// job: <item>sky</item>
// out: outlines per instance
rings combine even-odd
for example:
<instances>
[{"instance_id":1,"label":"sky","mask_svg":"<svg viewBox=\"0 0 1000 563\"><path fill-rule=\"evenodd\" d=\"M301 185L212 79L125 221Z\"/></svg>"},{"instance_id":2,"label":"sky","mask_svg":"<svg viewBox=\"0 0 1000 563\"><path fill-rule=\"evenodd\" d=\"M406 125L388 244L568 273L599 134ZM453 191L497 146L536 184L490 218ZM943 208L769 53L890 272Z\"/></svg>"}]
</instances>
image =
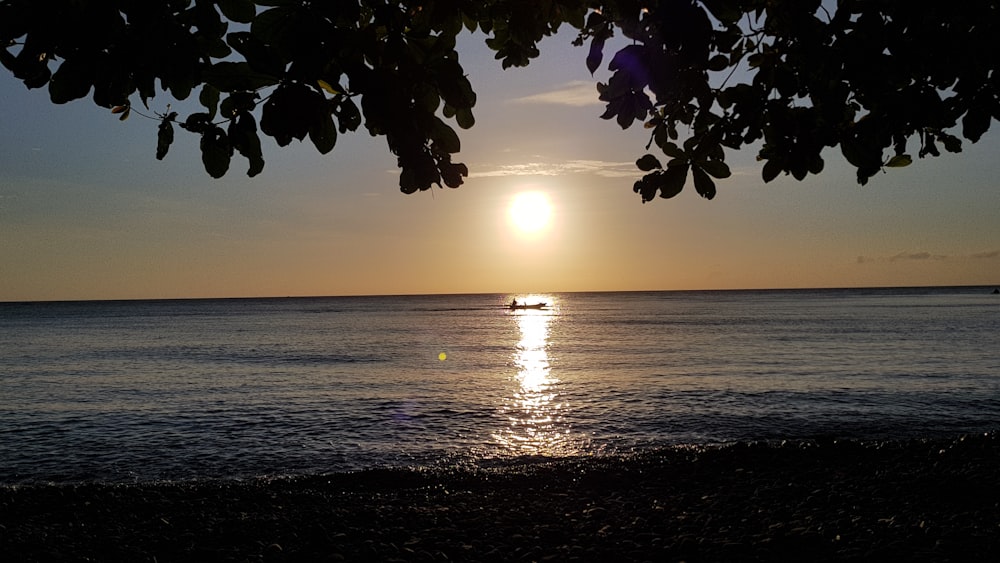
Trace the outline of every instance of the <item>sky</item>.
<instances>
[{"instance_id":1,"label":"sky","mask_svg":"<svg viewBox=\"0 0 1000 563\"><path fill-rule=\"evenodd\" d=\"M476 126L460 133L463 149L453 160L466 163L471 173L464 186L405 195L398 190L398 169L382 138L371 138L365 130L341 136L334 151L324 157L308 141L283 148L265 144L265 171L253 179L246 176L247 161L237 156L226 178L214 180L201 167L197 138L180 130L166 160L155 160L157 122L134 115L124 122L86 99L59 106L49 103L46 90L28 90L4 70L0 80L0 301L408 294L907 286L1000 284L1000 123L976 145L965 141L963 154L915 160L914 165L875 176L863 188L837 149L825 153L826 171L801 183L785 175L765 185L752 148L727 155L734 176L718 182L718 194L712 202L699 197L690 183L678 197L643 204L631 185L642 175L633 164L645 151L648 132L637 126L623 132L615 122L603 120L594 84L608 73L591 76L585 65L586 49L572 47L569 30L541 43L542 57L526 68L503 70L478 39L463 44L461 60L477 93ZM527 233L509 219L512 202L523 192L541 193L551 206L546 225ZM151 109L162 112L171 100L165 96L152 99Z\"/></svg>"}]
</instances>

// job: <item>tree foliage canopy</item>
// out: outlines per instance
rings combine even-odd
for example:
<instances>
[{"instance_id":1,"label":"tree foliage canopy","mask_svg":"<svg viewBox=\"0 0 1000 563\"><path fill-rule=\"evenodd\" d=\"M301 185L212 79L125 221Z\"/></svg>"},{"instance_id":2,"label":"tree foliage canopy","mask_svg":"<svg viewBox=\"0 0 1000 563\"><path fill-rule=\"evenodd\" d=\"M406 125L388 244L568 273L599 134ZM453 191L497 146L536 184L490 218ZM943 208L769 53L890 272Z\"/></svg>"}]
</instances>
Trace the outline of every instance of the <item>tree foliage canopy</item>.
<instances>
[{"instance_id":1,"label":"tree foliage canopy","mask_svg":"<svg viewBox=\"0 0 1000 563\"><path fill-rule=\"evenodd\" d=\"M639 0L0 0L0 62L29 88L47 87L52 102L59 104L91 95L95 104L128 118L135 98L146 108L159 93L184 101L197 93L200 110L184 117L169 109L158 113L157 159L167 156L176 126L199 136L204 167L213 178L226 175L235 152L248 160L250 177L265 167L259 134L271 136L280 147L308 138L322 154L333 150L339 136L365 127L371 135L384 136L401 169L400 186L405 194L443 185L459 187L469 170L451 158L461 150L457 127L473 127L476 95L456 52L456 37L463 32L482 32L502 67L525 66L539 55L538 42L567 24L577 30L582 62L593 73L606 64L612 76L594 92L607 106L602 116L626 128L638 123L650 131L650 140L635 166L645 174L633 187L644 201L677 195L691 177L696 192L710 200L716 193L715 179L729 177L725 151L758 145L764 182L784 173L799 179L823 171L822 149L838 146L862 184L885 167L909 165L914 149L919 157L962 150L962 137L975 143L1000 116L1000 74L997 70L1000 2L988 0L915 4L898 0ZM626 40L617 52L605 53L605 47L615 35Z\"/></svg>"}]
</instances>

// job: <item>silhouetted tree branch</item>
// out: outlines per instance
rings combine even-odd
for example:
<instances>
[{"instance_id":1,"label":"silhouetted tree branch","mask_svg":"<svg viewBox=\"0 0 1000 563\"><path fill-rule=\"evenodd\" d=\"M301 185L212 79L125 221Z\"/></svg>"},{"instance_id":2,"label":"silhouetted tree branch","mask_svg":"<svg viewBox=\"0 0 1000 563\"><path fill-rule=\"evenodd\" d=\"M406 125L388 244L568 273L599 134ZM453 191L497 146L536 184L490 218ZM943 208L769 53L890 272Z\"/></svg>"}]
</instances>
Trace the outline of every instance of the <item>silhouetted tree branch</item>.
<instances>
[{"instance_id":1,"label":"silhouetted tree branch","mask_svg":"<svg viewBox=\"0 0 1000 563\"><path fill-rule=\"evenodd\" d=\"M884 168L910 164L915 140L918 157L962 150L960 136L975 143L1000 116L997 36L1000 6L989 0L920 4L895 0L841 0L823 6L819 0L426 0L392 1L228 0L0 0L0 62L29 88L47 87L52 102L59 104L91 95L94 102L127 119L135 99L147 109L158 93L183 101L196 93L202 110L183 117L168 109L160 114L156 158L166 157L177 127L200 136L203 165L213 178L225 175L236 152L248 160L250 177L265 167L259 134L271 136L280 147L307 138L324 154L334 149L339 136L364 126L371 135L384 136L401 169L400 187L406 194L443 185L458 187L469 172L464 164L451 162L461 145L454 127L473 127L476 95L459 60L455 39L459 33L481 31L503 68L526 65L539 55L538 42L567 23L580 32L574 44L588 47L582 61L593 74L605 63L605 45L617 34L629 41L606 62L612 76L595 93L606 103L605 119L614 119L623 129L642 122L659 154L642 155L635 164L645 174L633 187L644 201L678 194L691 176L696 192L710 200L716 193L715 180L730 176L725 151L758 145L764 182L786 173L800 180L824 170L823 149L838 146L862 185Z\"/></svg>"}]
</instances>

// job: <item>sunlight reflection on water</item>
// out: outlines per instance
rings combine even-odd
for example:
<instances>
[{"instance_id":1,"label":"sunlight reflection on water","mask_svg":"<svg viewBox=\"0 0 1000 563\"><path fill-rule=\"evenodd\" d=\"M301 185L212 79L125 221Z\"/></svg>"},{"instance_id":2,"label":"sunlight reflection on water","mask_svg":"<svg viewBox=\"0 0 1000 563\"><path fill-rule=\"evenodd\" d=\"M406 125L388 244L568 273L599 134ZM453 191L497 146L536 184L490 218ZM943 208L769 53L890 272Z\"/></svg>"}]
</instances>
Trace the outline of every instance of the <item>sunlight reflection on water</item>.
<instances>
[{"instance_id":1,"label":"sunlight reflection on water","mask_svg":"<svg viewBox=\"0 0 1000 563\"><path fill-rule=\"evenodd\" d=\"M509 423L493 436L502 453L508 455L531 455L562 456L580 453L581 444L574 443L564 416L568 405L561 400L558 390L560 382L552 373L548 355L549 325L554 315L551 310L521 310L510 312L519 327L521 337L513 353L513 364L517 371L513 378L513 387L511 395L503 398L500 408L501 415Z\"/></svg>"}]
</instances>

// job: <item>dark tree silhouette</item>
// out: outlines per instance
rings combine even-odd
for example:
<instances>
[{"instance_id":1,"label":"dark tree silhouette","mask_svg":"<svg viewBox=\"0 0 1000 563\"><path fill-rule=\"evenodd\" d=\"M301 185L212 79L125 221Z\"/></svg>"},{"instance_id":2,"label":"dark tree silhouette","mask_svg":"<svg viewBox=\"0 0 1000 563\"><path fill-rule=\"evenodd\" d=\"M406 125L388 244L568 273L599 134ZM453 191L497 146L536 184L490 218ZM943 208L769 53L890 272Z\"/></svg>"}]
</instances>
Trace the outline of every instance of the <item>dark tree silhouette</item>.
<instances>
[{"instance_id":1,"label":"dark tree silhouette","mask_svg":"<svg viewBox=\"0 0 1000 563\"><path fill-rule=\"evenodd\" d=\"M661 155L645 154L635 164L645 174L633 187L644 201L679 194L690 175L697 193L710 199L716 194L714 179L729 177L725 151L758 145L764 182L784 173L800 179L823 170L822 150L838 146L862 185L882 168L909 165L915 148L919 157L962 150L960 136L975 143L1000 116L1000 74L997 70L1000 2L984 0L916 4L899 0L675 0L328 0L0 0L0 62L29 88L47 87L54 104L91 96L94 102L127 119L136 99L148 111L158 93L182 101L197 93L202 110L183 117L168 108L155 114L159 122L156 158L165 158L177 127L200 136L203 165L212 177L224 176L236 151L248 160L250 177L264 169L260 132L284 146L307 137L322 154L333 150L339 135L365 127L371 135L383 135L401 170L400 187L405 194L443 185L459 187L469 170L451 159L461 148L455 128L473 127L476 95L460 63L455 37L462 32L482 32L503 68L526 65L539 55L537 43L566 23L580 31L575 44L588 47L581 61L593 74L604 62L607 41L617 34L629 41L608 60L611 78L594 92L608 105L602 118L615 120L623 129L642 122Z\"/></svg>"}]
</instances>

